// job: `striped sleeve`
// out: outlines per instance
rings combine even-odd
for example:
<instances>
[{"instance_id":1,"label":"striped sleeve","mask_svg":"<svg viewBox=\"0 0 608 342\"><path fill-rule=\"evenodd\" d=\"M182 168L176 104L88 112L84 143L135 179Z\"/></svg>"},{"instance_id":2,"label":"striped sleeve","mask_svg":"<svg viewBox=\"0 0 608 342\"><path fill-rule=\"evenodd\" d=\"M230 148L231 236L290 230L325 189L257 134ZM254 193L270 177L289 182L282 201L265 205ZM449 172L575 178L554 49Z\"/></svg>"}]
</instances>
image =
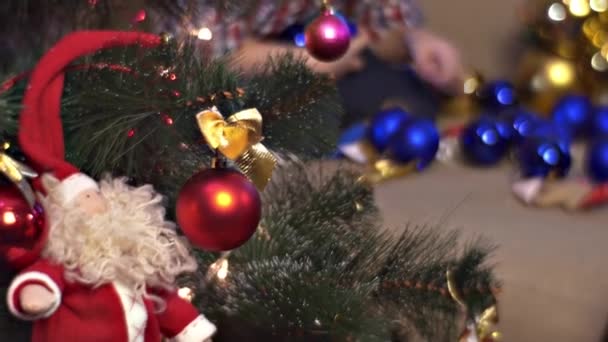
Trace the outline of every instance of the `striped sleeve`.
<instances>
[{"instance_id":1,"label":"striped sleeve","mask_svg":"<svg viewBox=\"0 0 608 342\"><path fill-rule=\"evenodd\" d=\"M422 13L415 0L352 0L345 3L345 9L349 16L354 17L359 24L367 27L373 31L395 27L418 27L422 25L423 21Z\"/></svg>"}]
</instances>

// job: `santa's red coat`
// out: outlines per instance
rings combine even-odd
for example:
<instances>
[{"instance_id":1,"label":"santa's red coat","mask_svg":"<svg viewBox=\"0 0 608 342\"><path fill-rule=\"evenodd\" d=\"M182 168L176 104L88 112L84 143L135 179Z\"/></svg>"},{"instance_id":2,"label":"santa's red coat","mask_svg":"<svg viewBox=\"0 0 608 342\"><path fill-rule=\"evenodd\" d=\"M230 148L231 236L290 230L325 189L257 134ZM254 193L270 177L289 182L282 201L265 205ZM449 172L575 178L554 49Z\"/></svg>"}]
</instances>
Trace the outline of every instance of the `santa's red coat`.
<instances>
[{"instance_id":1,"label":"santa's red coat","mask_svg":"<svg viewBox=\"0 0 608 342\"><path fill-rule=\"evenodd\" d=\"M163 336L181 342L201 342L211 337L215 332L215 326L207 320L187 301L179 297L176 292L162 291L152 291L166 302L166 309L161 312L155 312L153 303L145 298L137 298L116 284L108 284L95 288L65 280L63 267L41 259L17 276L13 281L8 292L8 306L12 313L19 318L34 321L32 341L37 342L159 342ZM37 284L44 286L55 295L56 303L50 311L38 316L29 315L21 310L19 297L23 286Z\"/></svg>"}]
</instances>

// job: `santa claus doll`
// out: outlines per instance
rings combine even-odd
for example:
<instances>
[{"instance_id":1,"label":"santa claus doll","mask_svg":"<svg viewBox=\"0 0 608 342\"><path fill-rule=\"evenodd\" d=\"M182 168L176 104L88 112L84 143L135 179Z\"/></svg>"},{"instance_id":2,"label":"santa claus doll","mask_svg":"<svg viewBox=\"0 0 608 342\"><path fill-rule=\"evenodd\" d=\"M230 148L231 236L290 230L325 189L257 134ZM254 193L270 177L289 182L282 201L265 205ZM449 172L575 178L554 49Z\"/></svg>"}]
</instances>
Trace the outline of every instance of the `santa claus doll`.
<instances>
[{"instance_id":1,"label":"santa claus doll","mask_svg":"<svg viewBox=\"0 0 608 342\"><path fill-rule=\"evenodd\" d=\"M36 342L79 342L89 341L112 342L158 342L164 337L174 341L193 342L208 341L216 331L215 327L187 301L178 296L174 283L179 274L196 270L196 264L187 247L177 234L173 224L165 220L165 211L161 204L162 197L149 186L135 187L128 186L125 179L106 179L98 183L65 161L62 130L59 112L59 100L63 86L63 70L76 57L113 45L128 45L136 43L147 46L156 46L160 41L157 36L131 32L77 32L65 38L43 57L31 76L20 119L19 141L30 162L43 175L37 184L40 200L45 209L48 225L48 239L40 259L25 269L14 278L7 293L8 306L12 314L21 319L34 321L32 340Z\"/></svg>"}]
</instances>

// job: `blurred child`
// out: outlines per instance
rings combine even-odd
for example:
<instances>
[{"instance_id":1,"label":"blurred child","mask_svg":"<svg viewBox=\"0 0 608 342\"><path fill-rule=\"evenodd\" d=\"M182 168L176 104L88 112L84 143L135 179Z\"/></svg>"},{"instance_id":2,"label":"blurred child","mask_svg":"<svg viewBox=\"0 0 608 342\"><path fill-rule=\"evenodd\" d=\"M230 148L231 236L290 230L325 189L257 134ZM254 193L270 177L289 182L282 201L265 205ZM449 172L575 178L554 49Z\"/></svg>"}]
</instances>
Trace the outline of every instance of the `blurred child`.
<instances>
[{"instance_id":1,"label":"blurred child","mask_svg":"<svg viewBox=\"0 0 608 342\"><path fill-rule=\"evenodd\" d=\"M332 1L330 5L358 24L360 33L353 39L350 49L343 58L331 63L322 63L309 56L305 49L269 41L264 39L279 34L288 26L298 22L302 23L319 12L320 1L302 0L281 1L275 0L253 1L254 5L240 8L229 6L222 11L211 4L218 1L198 1L178 0L179 5L183 7L185 13L196 13L188 18L179 17L178 21L161 19L164 24L162 28L180 34L198 34L210 53L218 57L229 52L233 52L235 65L249 71L253 65L265 62L268 56L272 54L290 51L306 58L310 67L317 71L330 73L338 79L351 72L358 71L365 67L365 62L360 53L365 49L370 48L380 57L391 62L405 62L409 56L416 72L429 83L442 90L451 91L461 74L460 56L455 48L445 40L423 28L421 14L413 0L354 0Z\"/></svg>"}]
</instances>

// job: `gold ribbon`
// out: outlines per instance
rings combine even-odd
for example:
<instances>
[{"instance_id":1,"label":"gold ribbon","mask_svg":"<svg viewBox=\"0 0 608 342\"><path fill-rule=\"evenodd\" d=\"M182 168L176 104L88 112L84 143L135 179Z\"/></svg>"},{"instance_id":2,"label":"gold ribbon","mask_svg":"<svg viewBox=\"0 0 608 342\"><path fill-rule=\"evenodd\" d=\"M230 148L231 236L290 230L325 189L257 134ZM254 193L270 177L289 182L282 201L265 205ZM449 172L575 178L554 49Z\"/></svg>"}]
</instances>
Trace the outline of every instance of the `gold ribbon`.
<instances>
[{"instance_id":1,"label":"gold ribbon","mask_svg":"<svg viewBox=\"0 0 608 342\"><path fill-rule=\"evenodd\" d=\"M6 154L7 153L0 152L0 173L4 174L10 181L16 185L24 196L30 207L33 207L35 202L35 195L33 190L25 178L33 178L37 177L37 173L27 166L15 160Z\"/></svg>"},{"instance_id":2,"label":"gold ribbon","mask_svg":"<svg viewBox=\"0 0 608 342\"><path fill-rule=\"evenodd\" d=\"M351 160L361 164L365 164L367 168L364 175L359 180L363 182L374 184L379 183L404 176L416 170L417 160L412 161L404 164L393 161L386 156L379 154L375 147L365 139L348 144L340 147L341 152Z\"/></svg>"},{"instance_id":3,"label":"gold ribbon","mask_svg":"<svg viewBox=\"0 0 608 342\"><path fill-rule=\"evenodd\" d=\"M472 341L469 334L474 333L476 338L475 341L499 341L502 337L501 333L495 329L495 326L498 322L498 313L497 306L494 304L487 308L479 315L472 320L466 319L465 326L465 331L461 336L460 341ZM460 293L456 283L454 274L450 269L446 273L448 290L452 298L462 309L466 318L469 314L469 310L464 299ZM469 327L472 327L473 332L469 331Z\"/></svg>"},{"instance_id":4,"label":"gold ribbon","mask_svg":"<svg viewBox=\"0 0 608 342\"><path fill-rule=\"evenodd\" d=\"M416 170L416 160L406 164L400 164L388 159L380 159L368 164L368 171L364 175L359 178L359 181L367 183L375 184L404 176Z\"/></svg>"},{"instance_id":5,"label":"gold ribbon","mask_svg":"<svg viewBox=\"0 0 608 342\"><path fill-rule=\"evenodd\" d=\"M200 112L196 116L200 130L209 146L218 151L227 158L233 161L240 169L255 185L262 192L270 180L272 173L277 161L273 154L261 143L263 139L262 132L262 117L257 109L248 109L234 114L225 120L219 112L215 108Z\"/></svg>"},{"instance_id":6,"label":"gold ribbon","mask_svg":"<svg viewBox=\"0 0 608 342\"><path fill-rule=\"evenodd\" d=\"M467 310L467 306L466 303L460 294L458 287L457 287L455 278L454 274L452 270L448 270L446 273L448 290L453 300L460 305L463 310Z\"/></svg>"}]
</instances>

